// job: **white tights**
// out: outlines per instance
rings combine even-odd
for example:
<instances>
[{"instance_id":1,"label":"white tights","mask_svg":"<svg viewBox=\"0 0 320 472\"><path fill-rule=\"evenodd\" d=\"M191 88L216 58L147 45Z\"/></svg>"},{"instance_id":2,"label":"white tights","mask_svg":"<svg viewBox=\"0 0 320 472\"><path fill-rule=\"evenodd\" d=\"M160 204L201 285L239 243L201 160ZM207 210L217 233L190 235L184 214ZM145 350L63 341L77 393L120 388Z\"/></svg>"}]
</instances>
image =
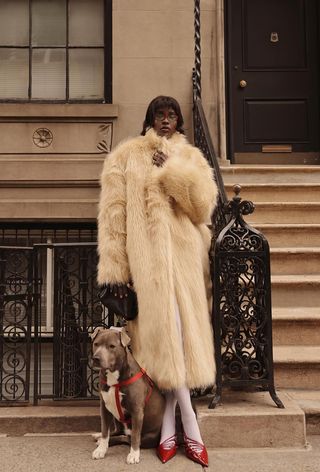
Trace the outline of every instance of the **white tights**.
<instances>
[{"instance_id":1,"label":"white tights","mask_svg":"<svg viewBox=\"0 0 320 472\"><path fill-rule=\"evenodd\" d=\"M177 402L179 404L184 433L191 439L203 444L195 413L192 407L189 389L185 386L170 392L165 395L166 399L166 404L162 426L160 444L164 441L175 434L175 411Z\"/></svg>"},{"instance_id":2,"label":"white tights","mask_svg":"<svg viewBox=\"0 0 320 472\"><path fill-rule=\"evenodd\" d=\"M175 411L177 402L179 404L184 433L191 439L203 444L195 413L192 406L189 388L185 386L180 388L166 393L166 404L162 426L160 444L164 441L175 434ZM181 344L183 343L182 338L180 315L178 306L175 300L175 308L177 328L180 336Z\"/></svg>"}]
</instances>

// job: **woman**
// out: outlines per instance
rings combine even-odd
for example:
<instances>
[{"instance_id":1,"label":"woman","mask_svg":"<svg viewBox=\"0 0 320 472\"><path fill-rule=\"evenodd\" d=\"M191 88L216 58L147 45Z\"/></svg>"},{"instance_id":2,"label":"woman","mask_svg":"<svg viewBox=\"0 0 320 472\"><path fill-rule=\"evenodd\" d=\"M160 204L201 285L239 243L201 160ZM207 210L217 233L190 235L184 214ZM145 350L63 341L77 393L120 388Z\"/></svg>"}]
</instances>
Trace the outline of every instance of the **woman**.
<instances>
[{"instance_id":1,"label":"woman","mask_svg":"<svg viewBox=\"0 0 320 472\"><path fill-rule=\"evenodd\" d=\"M98 247L100 259L98 269L98 284L117 284L119 293L124 294L128 283L132 282L138 298L139 312L137 319L128 323L128 329L132 339L132 348L135 358L166 395L166 405L158 454L163 463L175 455L177 448L177 439L175 431L175 409L177 401L181 410L186 456L207 467L208 459L190 399L190 389L207 387L214 383L215 371L212 332L209 315L208 301L210 297L208 253L210 242L210 233L206 225L215 206L217 191L211 169L200 151L188 143L184 135L182 114L178 102L170 97L158 96L148 106L141 136L122 143L107 157L101 177L101 193L98 221Z\"/></svg>"}]
</instances>

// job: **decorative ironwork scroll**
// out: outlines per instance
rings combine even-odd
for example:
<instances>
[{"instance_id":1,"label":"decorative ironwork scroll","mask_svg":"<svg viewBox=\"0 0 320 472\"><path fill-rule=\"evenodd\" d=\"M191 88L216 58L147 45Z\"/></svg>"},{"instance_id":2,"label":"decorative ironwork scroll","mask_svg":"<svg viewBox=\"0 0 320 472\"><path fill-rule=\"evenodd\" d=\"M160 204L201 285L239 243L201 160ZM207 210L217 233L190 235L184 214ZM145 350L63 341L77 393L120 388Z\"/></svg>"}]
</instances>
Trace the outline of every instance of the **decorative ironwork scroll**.
<instances>
[{"instance_id":1,"label":"decorative ironwork scroll","mask_svg":"<svg viewBox=\"0 0 320 472\"><path fill-rule=\"evenodd\" d=\"M88 398L98 396L98 372L91 370L90 359L91 344L89 335L97 325L107 327L114 324L115 320L102 306L98 298L98 288L96 280L97 262L97 252L95 243L52 245L54 252L54 349L54 398Z\"/></svg>"},{"instance_id":2,"label":"decorative ironwork scroll","mask_svg":"<svg viewBox=\"0 0 320 472\"><path fill-rule=\"evenodd\" d=\"M231 215L231 220L218 236L211 257L214 262L212 266L212 278L214 282L214 314L213 321L214 325L217 374L217 388L215 396L209 407L214 408L221 398L222 386L233 386L240 387L257 386L268 391L278 407L283 409L283 405L276 394L274 384L272 342L271 295L269 246L265 237L245 222L243 216L254 212L254 203L247 201L242 201L239 195L241 186L234 186L236 196L227 204L225 210L227 214Z\"/></svg>"},{"instance_id":3,"label":"decorative ironwork scroll","mask_svg":"<svg viewBox=\"0 0 320 472\"><path fill-rule=\"evenodd\" d=\"M31 336L32 308L32 248L6 247L0 247L0 401L6 403L28 401L29 397L30 375L30 358Z\"/></svg>"}]
</instances>

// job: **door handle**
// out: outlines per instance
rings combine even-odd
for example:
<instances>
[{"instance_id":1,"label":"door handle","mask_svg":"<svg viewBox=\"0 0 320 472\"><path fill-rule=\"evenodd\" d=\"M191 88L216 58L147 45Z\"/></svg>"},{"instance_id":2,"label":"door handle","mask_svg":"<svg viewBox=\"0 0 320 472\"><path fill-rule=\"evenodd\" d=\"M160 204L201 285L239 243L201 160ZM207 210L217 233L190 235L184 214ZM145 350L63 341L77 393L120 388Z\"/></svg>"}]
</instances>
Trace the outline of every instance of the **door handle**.
<instances>
[{"instance_id":1,"label":"door handle","mask_svg":"<svg viewBox=\"0 0 320 472\"><path fill-rule=\"evenodd\" d=\"M247 82L244 80L240 80L239 85L241 88L245 88L247 86Z\"/></svg>"}]
</instances>

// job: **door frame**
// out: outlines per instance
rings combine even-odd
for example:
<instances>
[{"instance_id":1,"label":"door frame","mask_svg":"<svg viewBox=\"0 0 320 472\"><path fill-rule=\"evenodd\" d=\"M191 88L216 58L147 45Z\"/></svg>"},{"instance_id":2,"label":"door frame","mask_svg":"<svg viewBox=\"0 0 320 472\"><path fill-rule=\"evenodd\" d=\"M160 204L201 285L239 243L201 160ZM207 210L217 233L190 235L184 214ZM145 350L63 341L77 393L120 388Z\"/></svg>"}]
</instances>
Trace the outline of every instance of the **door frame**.
<instances>
[{"instance_id":1,"label":"door frame","mask_svg":"<svg viewBox=\"0 0 320 472\"><path fill-rule=\"evenodd\" d=\"M226 157L232 165L235 163L234 152L234 133L231 116L231 79L230 75L231 67L231 41L229 41L229 37L230 33L229 26L231 23L231 12L229 6L231 0L222 0L224 27L220 34L223 34L224 50L224 69L225 91L225 125L226 147ZM318 42L318 57L320 57L320 6L317 2L317 7L318 11L317 14L318 22L317 20ZM319 72L319 90L320 88L320 59L318 64ZM318 101L319 115L320 117L320 93L319 96Z\"/></svg>"}]
</instances>

